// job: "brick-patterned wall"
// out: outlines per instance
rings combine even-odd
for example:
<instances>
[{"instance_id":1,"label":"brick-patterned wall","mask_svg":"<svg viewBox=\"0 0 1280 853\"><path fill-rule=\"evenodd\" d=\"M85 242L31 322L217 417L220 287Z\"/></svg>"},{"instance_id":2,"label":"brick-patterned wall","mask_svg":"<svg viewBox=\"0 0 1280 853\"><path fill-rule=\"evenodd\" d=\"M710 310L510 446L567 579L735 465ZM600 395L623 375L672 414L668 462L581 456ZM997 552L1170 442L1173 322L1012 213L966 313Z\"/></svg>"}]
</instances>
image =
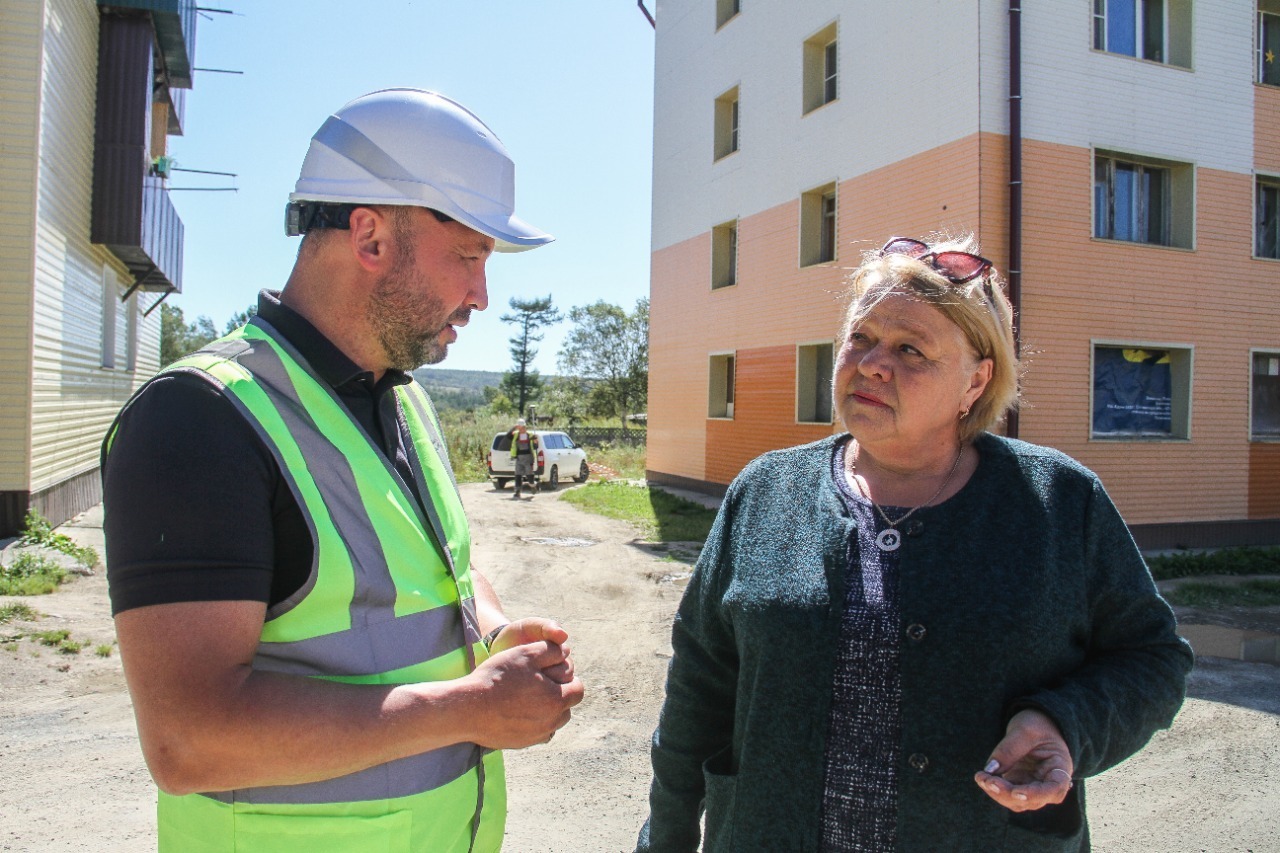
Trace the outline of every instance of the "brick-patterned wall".
<instances>
[{"instance_id":1,"label":"brick-patterned wall","mask_svg":"<svg viewBox=\"0 0 1280 853\"><path fill-rule=\"evenodd\" d=\"M1098 472L1128 521L1139 523L1247 518L1250 459L1248 436L1249 347L1273 345L1280 333L1280 319L1265 307L1274 305L1275 266L1251 259L1251 176L1201 168L1196 172L1196 243L1194 251L1096 240L1091 238L1090 150L1031 141L1025 144L1023 340L1028 363L1020 437L1062 449ZM1191 441L1099 441L1090 439L1090 339L1179 344L1193 347ZM1195 500L1183 498L1194 489Z\"/></svg>"},{"instance_id":2,"label":"brick-patterned wall","mask_svg":"<svg viewBox=\"0 0 1280 853\"><path fill-rule=\"evenodd\" d=\"M795 422L795 368L796 354L793 346L738 350L736 364L734 418L730 420L708 420L706 432L706 479L715 483L728 483L752 459L769 450L814 441L832 434L833 427L820 424L799 424Z\"/></svg>"},{"instance_id":3,"label":"brick-patterned wall","mask_svg":"<svg viewBox=\"0 0 1280 853\"><path fill-rule=\"evenodd\" d=\"M1280 444L1272 443L1255 443L1250 446L1248 488L1248 518L1253 519L1280 518Z\"/></svg>"}]
</instances>

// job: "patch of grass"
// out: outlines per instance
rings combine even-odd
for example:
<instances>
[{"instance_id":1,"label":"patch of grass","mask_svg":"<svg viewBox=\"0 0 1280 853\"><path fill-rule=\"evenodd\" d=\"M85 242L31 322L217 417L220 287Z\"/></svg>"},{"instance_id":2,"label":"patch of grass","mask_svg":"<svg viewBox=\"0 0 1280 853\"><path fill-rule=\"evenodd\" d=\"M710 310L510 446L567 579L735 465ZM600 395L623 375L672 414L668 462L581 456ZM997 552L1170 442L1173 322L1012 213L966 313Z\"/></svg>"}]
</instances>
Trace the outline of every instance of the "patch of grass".
<instances>
[{"instance_id":1,"label":"patch of grass","mask_svg":"<svg viewBox=\"0 0 1280 853\"><path fill-rule=\"evenodd\" d=\"M110 657L113 652L113 646L110 644L100 644L94 647L94 652L98 657L105 658Z\"/></svg>"},{"instance_id":2,"label":"patch of grass","mask_svg":"<svg viewBox=\"0 0 1280 853\"><path fill-rule=\"evenodd\" d=\"M25 621L33 621L37 619L39 615L31 606L23 602L15 602L7 605L0 606L0 624L4 624L14 620Z\"/></svg>"},{"instance_id":3,"label":"patch of grass","mask_svg":"<svg viewBox=\"0 0 1280 853\"><path fill-rule=\"evenodd\" d=\"M66 629L56 629L52 630L39 632L34 632L30 636L41 644L47 646L57 646L70 638L70 631Z\"/></svg>"},{"instance_id":4,"label":"patch of grass","mask_svg":"<svg viewBox=\"0 0 1280 853\"><path fill-rule=\"evenodd\" d=\"M1149 559L1148 564L1155 579L1160 580L1175 578L1211 575L1235 575L1239 576L1280 574L1280 548L1244 547L1223 549L1211 552L1197 553L1183 553L1157 556Z\"/></svg>"},{"instance_id":5,"label":"patch of grass","mask_svg":"<svg viewBox=\"0 0 1280 853\"><path fill-rule=\"evenodd\" d=\"M78 545L68 536L55 532L50 522L32 507L26 514L23 533L19 540L21 544L43 546L67 555L90 568L96 566L99 560L96 550L91 547Z\"/></svg>"},{"instance_id":6,"label":"patch of grass","mask_svg":"<svg viewBox=\"0 0 1280 853\"><path fill-rule=\"evenodd\" d=\"M645 477L647 453L646 446L607 442L599 446L586 448L588 462L604 465L617 471L620 477L630 479L641 479Z\"/></svg>"},{"instance_id":7,"label":"patch of grass","mask_svg":"<svg viewBox=\"0 0 1280 853\"><path fill-rule=\"evenodd\" d=\"M57 651L63 654L79 654L85 644L81 642L66 638L57 645Z\"/></svg>"},{"instance_id":8,"label":"patch of grass","mask_svg":"<svg viewBox=\"0 0 1280 853\"><path fill-rule=\"evenodd\" d=\"M1259 579L1242 582L1238 584L1219 584L1204 582L1190 582L1180 585L1167 596L1171 603L1182 606L1215 607L1238 606L1280 606L1280 580L1268 579Z\"/></svg>"},{"instance_id":9,"label":"patch of grass","mask_svg":"<svg viewBox=\"0 0 1280 853\"><path fill-rule=\"evenodd\" d=\"M17 642L10 641L3 644L4 651L11 652L15 652L18 650L18 646Z\"/></svg>"},{"instance_id":10,"label":"patch of grass","mask_svg":"<svg viewBox=\"0 0 1280 853\"><path fill-rule=\"evenodd\" d=\"M664 542L681 541L704 542L715 517L715 511L660 490L614 481L593 483L567 492L562 499L593 513L630 522L639 528L646 538Z\"/></svg>"},{"instance_id":11,"label":"patch of grass","mask_svg":"<svg viewBox=\"0 0 1280 853\"><path fill-rule=\"evenodd\" d=\"M9 566L0 566L0 595L35 595L51 593L67 579L66 571L50 559L30 552L23 552L18 555Z\"/></svg>"}]
</instances>

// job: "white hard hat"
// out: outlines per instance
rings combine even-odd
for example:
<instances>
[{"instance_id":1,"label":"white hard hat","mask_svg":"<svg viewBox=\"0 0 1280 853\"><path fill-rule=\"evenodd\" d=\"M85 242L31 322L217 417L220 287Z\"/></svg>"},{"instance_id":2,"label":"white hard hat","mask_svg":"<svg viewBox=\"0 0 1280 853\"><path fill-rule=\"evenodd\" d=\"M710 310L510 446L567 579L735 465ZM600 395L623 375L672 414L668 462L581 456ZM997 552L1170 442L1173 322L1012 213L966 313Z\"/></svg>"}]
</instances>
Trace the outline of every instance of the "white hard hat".
<instances>
[{"instance_id":1,"label":"white hard hat","mask_svg":"<svg viewBox=\"0 0 1280 853\"><path fill-rule=\"evenodd\" d=\"M518 426L525 426L527 421L523 418L518 418L516 422L517 427Z\"/></svg>"},{"instance_id":2,"label":"white hard hat","mask_svg":"<svg viewBox=\"0 0 1280 853\"><path fill-rule=\"evenodd\" d=\"M408 88L377 91L353 100L331 115L313 137L294 191L290 196L291 211L297 202L419 206L435 210L495 239L497 251L523 251L548 243L555 238L514 215L514 164L502 143L487 126L463 106L438 93ZM302 233L294 225L286 226L290 233Z\"/></svg>"}]
</instances>

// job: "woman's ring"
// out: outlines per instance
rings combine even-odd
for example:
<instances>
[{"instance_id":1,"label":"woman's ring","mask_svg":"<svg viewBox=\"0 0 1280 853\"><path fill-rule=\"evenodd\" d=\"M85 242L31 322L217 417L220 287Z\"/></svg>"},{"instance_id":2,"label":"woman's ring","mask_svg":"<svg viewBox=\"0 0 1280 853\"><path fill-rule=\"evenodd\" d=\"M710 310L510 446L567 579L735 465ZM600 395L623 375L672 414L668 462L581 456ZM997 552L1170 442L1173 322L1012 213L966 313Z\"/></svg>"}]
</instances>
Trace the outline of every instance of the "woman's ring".
<instances>
[{"instance_id":1,"label":"woman's ring","mask_svg":"<svg viewBox=\"0 0 1280 853\"><path fill-rule=\"evenodd\" d=\"M1070 774L1062 768L1054 768L1049 771L1049 776L1052 777L1054 773L1059 773L1063 774L1064 780L1068 782L1073 784L1071 778Z\"/></svg>"}]
</instances>

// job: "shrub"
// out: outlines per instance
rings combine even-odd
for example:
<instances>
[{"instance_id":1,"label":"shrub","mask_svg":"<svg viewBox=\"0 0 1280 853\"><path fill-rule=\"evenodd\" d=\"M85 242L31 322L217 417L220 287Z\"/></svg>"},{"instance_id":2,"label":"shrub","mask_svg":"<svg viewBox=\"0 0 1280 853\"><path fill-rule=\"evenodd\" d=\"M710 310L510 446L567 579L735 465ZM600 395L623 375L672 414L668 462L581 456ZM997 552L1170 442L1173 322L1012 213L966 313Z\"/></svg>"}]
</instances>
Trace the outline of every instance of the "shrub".
<instances>
[{"instance_id":1,"label":"shrub","mask_svg":"<svg viewBox=\"0 0 1280 853\"><path fill-rule=\"evenodd\" d=\"M29 552L22 552L10 565L0 567L0 595L35 595L51 593L67 579L66 570L48 558Z\"/></svg>"},{"instance_id":2,"label":"shrub","mask_svg":"<svg viewBox=\"0 0 1280 853\"><path fill-rule=\"evenodd\" d=\"M1154 556L1147 561L1154 578L1160 580L1183 577L1210 575L1234 575L1241 576L1271 574L1280 574L1280 548L1245 547L1224 549L1210 552L1191 552Z\"/></svg>"},{"instance_id":3,"label":"shrub","mask_svg":"<svg viewBox=\"0 0 1280 853\"><path fill-rule=\"evenodd\" d=\"M91 568L98 564L99 556L92 547L78 545L68 536L55 532L50 522L32 507L26 514L23 533L20 539L20 544L42 546L62 553Z\"/></svg>"}]
</instances>

